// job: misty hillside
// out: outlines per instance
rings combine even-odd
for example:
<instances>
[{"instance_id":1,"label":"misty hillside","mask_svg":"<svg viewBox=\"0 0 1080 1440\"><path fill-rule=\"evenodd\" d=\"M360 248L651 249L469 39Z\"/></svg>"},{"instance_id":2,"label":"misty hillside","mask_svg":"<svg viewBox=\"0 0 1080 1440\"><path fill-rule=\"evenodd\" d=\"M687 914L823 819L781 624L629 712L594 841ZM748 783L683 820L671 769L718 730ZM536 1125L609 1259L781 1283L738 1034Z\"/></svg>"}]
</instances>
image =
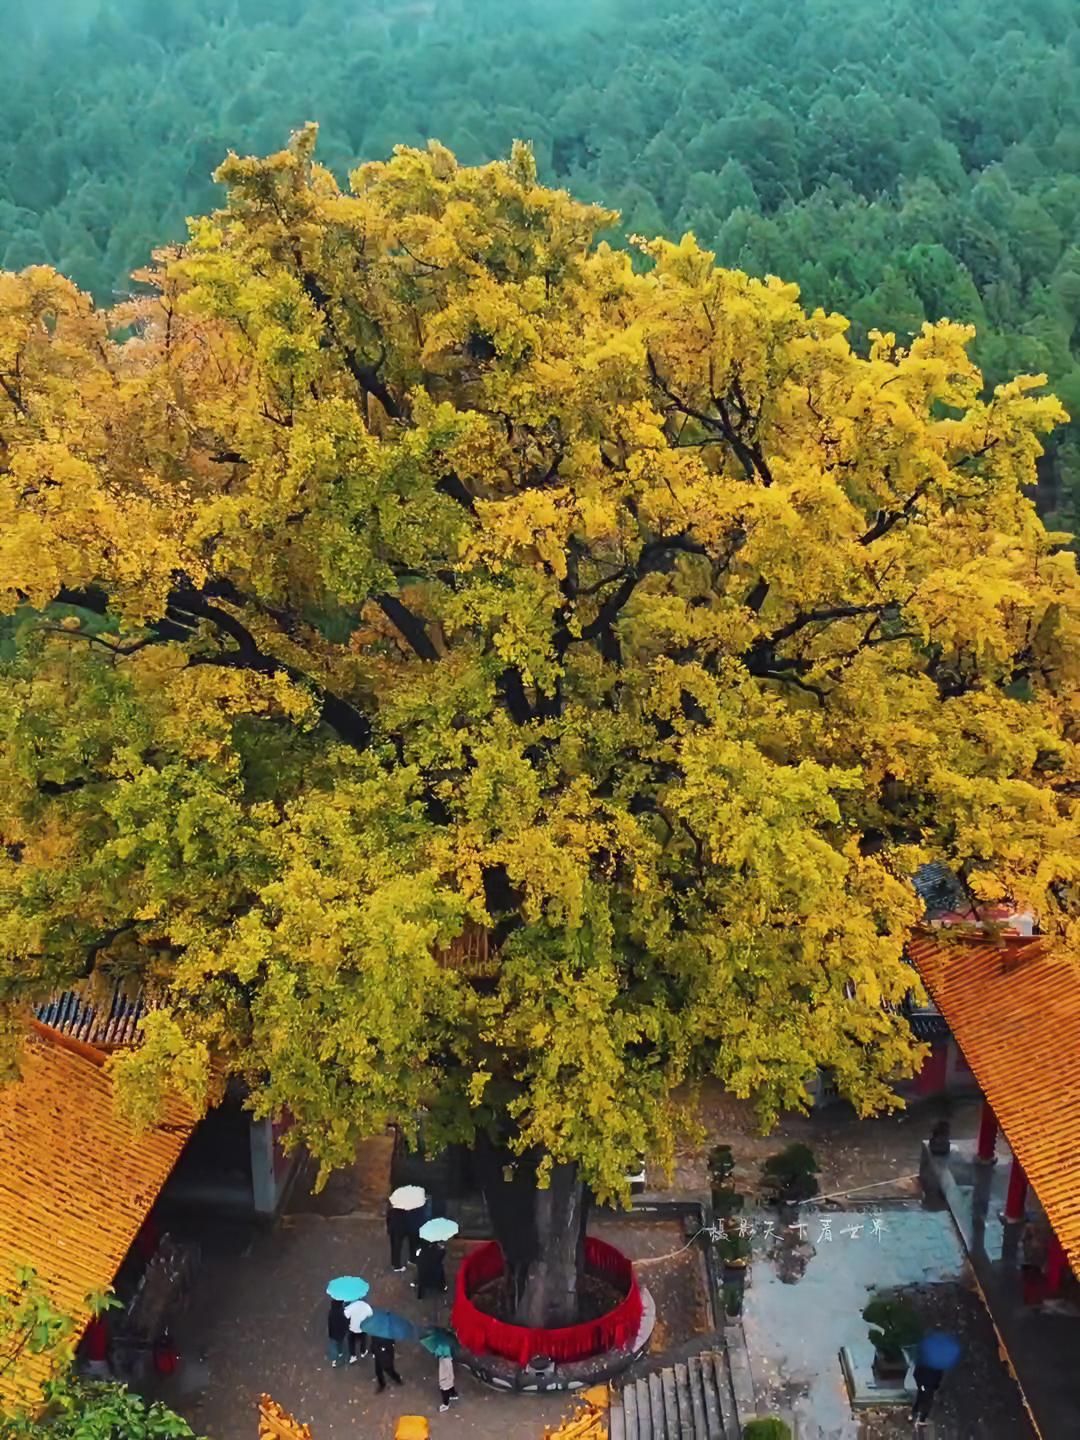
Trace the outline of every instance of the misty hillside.
<instances>
[{"instance_id":1,"label":"misty hillside","mask_svg":"<svg viewBox=\"0 0 1080 1440\"><path fill-rule=\"evenodd\" d=\"M978 325L977 357L992 383L1017 370L1047 371L1066 405L1080 413L1077 321L1080 316L1080 9L1068 0L952 0L932 7L909 0L404 0L107 0L54 0L36 5L2 0L6 44L0 57L0 265L51 262L107 303L156 244L184 234L185 217L217 203L211 172L227 150L271 152L307 119L320 121L320 157L343 178L356 162L437 136L471 164L504 155L515 136L533 140L543 179L622 210L627 232L694 232L727 264L798 280L808 301L848 313L858 342L872 326L909 333L926 317L949 315ZM1071 512L1072 441L1066 439L1046 464L1044 504Z\"/></svg>"}]
</instances>

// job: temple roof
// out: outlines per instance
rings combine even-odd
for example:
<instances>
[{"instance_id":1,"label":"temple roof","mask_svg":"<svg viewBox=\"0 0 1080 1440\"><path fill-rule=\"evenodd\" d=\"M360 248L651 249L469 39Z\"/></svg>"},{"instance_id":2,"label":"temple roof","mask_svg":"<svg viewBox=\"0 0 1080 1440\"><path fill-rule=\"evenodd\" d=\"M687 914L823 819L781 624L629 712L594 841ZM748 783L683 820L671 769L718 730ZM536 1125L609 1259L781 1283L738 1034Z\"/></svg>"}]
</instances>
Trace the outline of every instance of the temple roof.
<instances>
[{"instance_id":1,"label":"temple roof","mask_svg":"<svg viewBox=\"0 0 1080 1440\"><path fill-rule=\"evenodd\" d=\"M914 934L906 947L981 1087L1015 1156L1019 1159L1075 1272L1080 1273L1080 978L1072 964L1048 951L1045 939L938 932Z\"/></svg>"},{"instance_id":2,"label":"temple roof","mask_svg":"<svg viewBox=\"0 0 1080 1440\"><path fill-rule=\"evenodd\" d=\"M117 1113L104 1055L88 1045L35 1022L22 1057L20 1078L0 1089L0 1283L7 1283L13 1267L30 1266L58 1309L73 1316L80 1331L90 1318L86 1296L108 1288L193 1128L196 1118L177 1101L168 1101L159 1125L139 1134ZM33 1407L50 1368L46 1356L27 1357L18 1380L12 1372L0 1375L0 1405Z\"/></svg>"},{"instance_id":3,"label":"temple roof","mask_svg":"<svg viewBox=\"0 0 1080 1440\"><path fill-rule=\"evenodd\" d=\"M36 1009L37 1019L50 1028L104 1050L135 1045L139 1040L138 1026L151 1006L140 987L130 991L117 981L107 991L84 982L68 990L57 993Z\"/></svg>"}]
</instances>

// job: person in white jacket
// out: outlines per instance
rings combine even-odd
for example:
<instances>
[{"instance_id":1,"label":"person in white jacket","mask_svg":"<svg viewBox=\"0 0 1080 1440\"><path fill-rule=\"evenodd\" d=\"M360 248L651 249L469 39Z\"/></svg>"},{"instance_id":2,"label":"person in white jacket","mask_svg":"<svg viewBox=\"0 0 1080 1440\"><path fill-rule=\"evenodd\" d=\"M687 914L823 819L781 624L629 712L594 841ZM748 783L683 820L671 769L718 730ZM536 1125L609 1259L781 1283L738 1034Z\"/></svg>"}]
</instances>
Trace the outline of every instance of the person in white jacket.
<instances>
[{"instance_id":1,"label":"person in white jacket","mask_svg":"<svg viewBox=\"0 0 1080 1440\"><path fill-rule=\"evenodd\" d=\"M362 1322L373 1314L372 1307L363 1300L355 1300L345 1307L345 1315L349 1323L348 1343L349 1347L349 1364L356 1363L357 1359L368 1355L368 1337L361 1329Z\"/></svg>"}]
</instances>

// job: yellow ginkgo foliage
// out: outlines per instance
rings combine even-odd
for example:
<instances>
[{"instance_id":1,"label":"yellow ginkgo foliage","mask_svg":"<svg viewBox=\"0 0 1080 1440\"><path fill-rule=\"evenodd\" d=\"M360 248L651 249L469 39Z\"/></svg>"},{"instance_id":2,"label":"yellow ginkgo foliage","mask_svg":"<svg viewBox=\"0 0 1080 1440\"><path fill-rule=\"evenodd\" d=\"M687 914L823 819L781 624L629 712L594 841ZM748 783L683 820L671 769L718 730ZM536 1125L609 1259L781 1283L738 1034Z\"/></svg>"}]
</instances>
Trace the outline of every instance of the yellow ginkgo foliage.
<instances>
[{"instance_id":1,"label":"yellow ginkgo foliage","mask_svg":"<svg viewBox=\"0 0 1080 1440\"><path fill-rule=\"evenodd\" d=\"M801 310L795 287L719 269L694 240L639 242L635 256L594 241L613 217L539 185L527 146L503 163L464 169L438 144L358 169L346 194L316 161L311 127L279 155L223 164L227 203L142 276L144 295L106 313L47 268L0 277L0 986L10 1016L47 991L92 971L151 978L166 1003L144 1048L117 1066L142 1108L168 1073L203 1094L207 1071L242 1075L259 1112L287 1110L325 1168L348 1162L360 1136L424 1113L431 1138L475 1139L499 1178L509 1152L542 1181L534 1218L505 1237L514 1263L533 1266L521 1313L550 1323L570 1309L582 1183L601 1198L620 1194L639 1153L671 1146L673 1088L710 1074L759 1105L763 1123L806 1100L807 1078L826 1066L861 1113L890 1104L893 1080L921 1057L897 1006L914 980L901 948L921 910L910 879L921 862L944 861L976 895L1032 908L1063 953L1078 956L1080 593L1073 555L1040 524L1028 495L1042 436L1065 416L1036 375L985 393L959 324L928 325L907 349L879 333L866 357L852 352L841 316Z\"/></svg>"}]
</instances>

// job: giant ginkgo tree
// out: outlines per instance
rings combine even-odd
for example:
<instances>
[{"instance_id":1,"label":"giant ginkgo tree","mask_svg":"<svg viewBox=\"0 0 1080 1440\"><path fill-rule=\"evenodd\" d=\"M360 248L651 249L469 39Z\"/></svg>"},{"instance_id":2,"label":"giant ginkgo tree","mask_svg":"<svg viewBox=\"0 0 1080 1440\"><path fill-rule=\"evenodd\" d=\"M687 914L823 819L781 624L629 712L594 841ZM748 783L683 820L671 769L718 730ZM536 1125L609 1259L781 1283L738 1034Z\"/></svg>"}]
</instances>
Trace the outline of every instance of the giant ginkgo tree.
<instances>
[{"instance_id":1,"label":"giant ginkgo tree","mask_svg":"<svg viewBox=\"0 0 1080 1440\"><path fill-rule=\"evenodd\" d=\"M358 169L346 193L315 160L313 128L270 159L229 158L219 173L228 202L143 277L143 295L107 313L46 267L0 278L0 596L6 615L0 684L0 990L12 1032L30 1000L88 974L142 977L160 999L140 1050L117 1066L129 1104L145 1111L165 1081L204 1097L210 1074L238 1073L260 1113L287 1111L326 1169L350 1162L358 1139L393 1121L484 1147L524 1210L502 1229L521 1284L520 1317L554 1324L573 1315L583 1195L619 1196L640 1151L663 1156L676 1124L671 1092L708 1074L758 1103L764 1124L800 1103L820 1066L864 1114L891 1102L893 1080L921 1057L897 1005L914 981L901 949L920 912L910 877L923 860L945 861L977 897L1029 905L1067 953L1078 954L1078 582L1074 559L1026 498L1043 434L1065 417L1034 376L983 395L963 327L942 321L902 348L886 333L855 355L840 316L803 312L793 286L720 270L691 237L618 251L593 239L613 217L539 185L527 146L499 164L468 170L437 144Z\"/></svg>"}]
</instances>

